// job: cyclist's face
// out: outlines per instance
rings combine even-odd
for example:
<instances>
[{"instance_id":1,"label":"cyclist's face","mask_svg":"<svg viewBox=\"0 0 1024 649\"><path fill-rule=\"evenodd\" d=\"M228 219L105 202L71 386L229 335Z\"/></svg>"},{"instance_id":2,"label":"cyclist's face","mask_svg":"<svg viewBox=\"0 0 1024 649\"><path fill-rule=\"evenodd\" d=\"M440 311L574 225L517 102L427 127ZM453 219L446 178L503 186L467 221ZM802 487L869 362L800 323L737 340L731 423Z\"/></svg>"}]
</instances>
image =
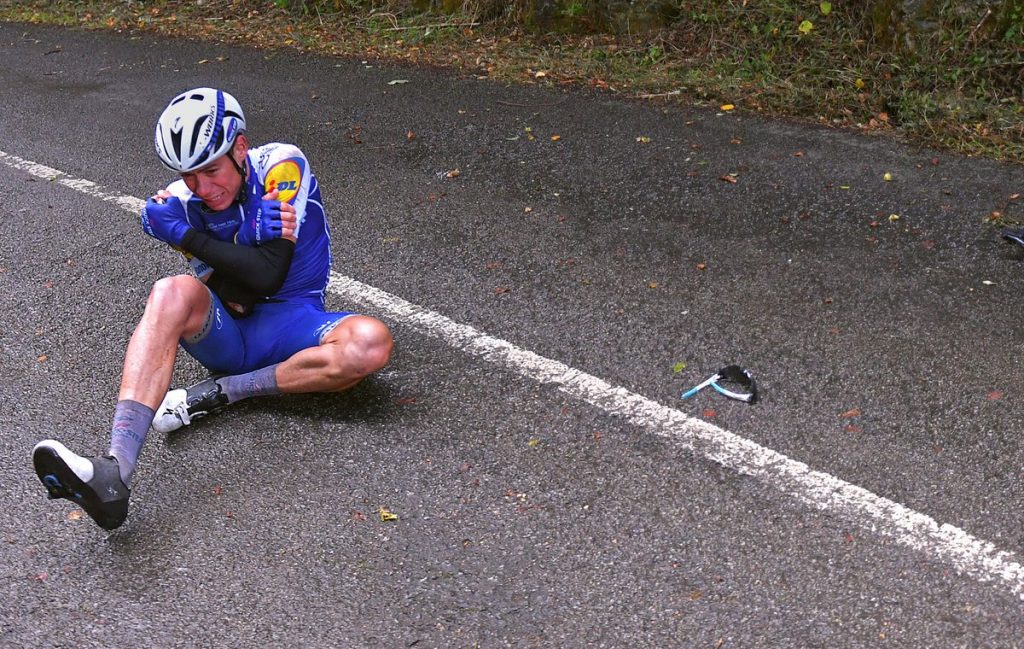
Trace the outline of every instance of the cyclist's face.
<instances>
[{"instance_id":1,"label":"cyclist's face","mask_svg":"<svg viewBox=\"0 0 1024 649\"><path fill-rule=\"evenodd\" d=\"M195 171L182 174L182 178L189 189L206 204L209 209L216 211L224 210L231 206L240 189L242 179L235 166L228 156L234 154L236 160L244 160L245 151L247 147L241 147L236 143L235 147L226 154ZM243 152L238 155L240 147Z\"/></svg>"}]
</instances>

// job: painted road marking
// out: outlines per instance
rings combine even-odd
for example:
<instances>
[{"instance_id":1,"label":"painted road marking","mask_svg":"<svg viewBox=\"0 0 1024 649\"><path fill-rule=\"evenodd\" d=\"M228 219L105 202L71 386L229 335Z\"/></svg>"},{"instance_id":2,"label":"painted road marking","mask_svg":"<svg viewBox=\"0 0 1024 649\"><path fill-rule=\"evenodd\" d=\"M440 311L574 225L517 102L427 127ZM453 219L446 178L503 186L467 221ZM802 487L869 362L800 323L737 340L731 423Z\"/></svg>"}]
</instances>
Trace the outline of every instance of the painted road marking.
<instances>
[{"instance_id":1,"label":"painted road marking","mask_svg":"<svg viewBox=\"0 0 1024 649\"><path fill-rule=\"evenodd\" d=\"M741 474L751 476L810 507L838 516L869 532L888 537L909 548L944 562L962 574L996 584L1024 600L1024 568L1014 553L1008 552L953 525L941 524L929 516L802 463L728 431L566 365L544 357L351 278L332 271L328 290L341 298L367 306L419 332L441 340L470 355L498 365L537 382L555 385L563 392L665 438ZM0 151L0 163L114 204L136 215L145 204L142 199L118 194L92 182L72 177L57 170Z\"/></svg>"}]
</instances>

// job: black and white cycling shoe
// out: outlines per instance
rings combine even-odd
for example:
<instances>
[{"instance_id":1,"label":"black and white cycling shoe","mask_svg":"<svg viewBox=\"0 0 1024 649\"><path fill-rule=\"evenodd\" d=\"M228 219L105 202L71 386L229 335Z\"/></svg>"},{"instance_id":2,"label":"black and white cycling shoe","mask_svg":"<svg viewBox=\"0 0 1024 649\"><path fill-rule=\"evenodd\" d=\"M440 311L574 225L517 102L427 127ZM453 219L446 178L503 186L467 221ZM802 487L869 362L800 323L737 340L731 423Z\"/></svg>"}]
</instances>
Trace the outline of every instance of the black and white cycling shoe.
<instances>
[{"instance_id":1,"label":"black and white cycling shoe","mask_svg":"<svg viewBox=\"0 0 1024 649\"><path fill-rule=\"evenodd\" d=\"M227 397L213 376L185 389L177 389L169 391L158 408L151 427L159 433L169 433L191 424L193 420L206 416L224 408L228 403Z\"/></svg>"},{"instance_id":2,"label":"black and white cycling shoe","mask_svg":"<svg viewBox=\"0 0 1024 649\"><path fill-rule=\"evenodd\" d=\"M51 499L63 498L77 504L103 529L112 530L120 526L127 518L130 490L121 479L117 461L113 456L101 456L93 458L78 456L56 440L43 440L33 448L33 462L36 473L46 489Z\"/></svg>"}]
</instances>

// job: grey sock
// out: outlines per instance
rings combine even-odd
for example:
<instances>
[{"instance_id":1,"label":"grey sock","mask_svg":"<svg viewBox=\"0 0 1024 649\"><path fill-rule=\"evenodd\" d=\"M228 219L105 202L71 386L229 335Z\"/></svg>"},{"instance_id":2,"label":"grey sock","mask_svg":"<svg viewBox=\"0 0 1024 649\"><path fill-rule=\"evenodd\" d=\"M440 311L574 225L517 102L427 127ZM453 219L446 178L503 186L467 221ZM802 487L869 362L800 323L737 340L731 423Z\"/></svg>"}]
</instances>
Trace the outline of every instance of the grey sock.
<instances>
[{"instance_id":1,"label":"grey sock","mask_svg":"<svg viewBox=\"0 0 1024 649\"><path fill-rule=\"evenodd\" d=\"M126 486L130 485L137 461L148 431L154 417L154 411L143 404L132 400L121 400L116 404L112 427L109 454L115 457L118 461L119 472L122 480Z\"/></svg>"},{"instance_id":2,"label":"grey sock","mask_svg":"<svg viewBox=\"0 0 1024 649\"><path fill-rule=\"evenodd\" d=\"M280 394L277 384L276 371L278 363L270 366L239 375L222 377L217 380L227 398L229 403L256 396L263 396Z\"/></svg>"}]
</instances>

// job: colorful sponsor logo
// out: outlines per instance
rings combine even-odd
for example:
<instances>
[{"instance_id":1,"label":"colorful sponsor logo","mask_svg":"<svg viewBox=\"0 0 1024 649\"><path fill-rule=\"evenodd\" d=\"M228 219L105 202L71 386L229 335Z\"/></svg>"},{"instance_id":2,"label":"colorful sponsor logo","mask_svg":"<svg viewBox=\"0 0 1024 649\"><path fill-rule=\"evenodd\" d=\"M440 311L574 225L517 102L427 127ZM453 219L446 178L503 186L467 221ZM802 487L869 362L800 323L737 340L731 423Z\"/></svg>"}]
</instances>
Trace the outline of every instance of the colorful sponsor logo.
<instances>
[{"instance_id":1,"label":"colorful sponsor logo","mask_svg":"<svg viewBox=\"0 0 1024 649\"><path fill-rule=\"evenodd\" d=\"M298 192L302 176L302 170L297 160L289 159L278 163L267 172L264 183L264 188L267 193L277 190L279 191L278 200L282 202L290 202Z\"/></svg>"}]
</instances>

